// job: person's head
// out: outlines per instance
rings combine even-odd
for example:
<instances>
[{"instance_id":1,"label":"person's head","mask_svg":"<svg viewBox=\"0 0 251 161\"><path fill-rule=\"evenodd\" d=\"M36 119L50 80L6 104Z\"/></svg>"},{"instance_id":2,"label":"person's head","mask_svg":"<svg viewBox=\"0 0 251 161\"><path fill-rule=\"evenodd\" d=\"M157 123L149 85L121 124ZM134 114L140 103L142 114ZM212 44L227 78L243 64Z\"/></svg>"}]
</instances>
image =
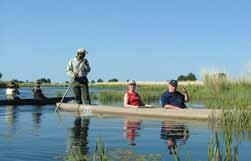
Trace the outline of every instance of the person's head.
<instances>
[{"instance_id":1,"label":"person's head","mask_svg":"<svg viewBox=\"0 0 251 161\"><path fill-rule=\"evenodd\" d=\"M35 87L40 88L41 84L40 80L39 82L38 80L35 84Z\"/></svg>"},{"instance_id":2,"label":"person's head","mask_svg":"<svg viewBox=\"0 0 251 161\"><path fill-rule=\"evenodd\" d=\"M10 81L12 82L8 82L10 83L6 86L9 88L16 88L17 86L15 82L14 81Z\"/></svg>"},{"instance_id":3,"label":"person's head","mask_svg":"<svg viewBox=\"0 0 251 161\"><path fill-rule=\"evenodd\" d=\"M178 86L178 82L175 80L171 80L168 85L168 91L171 92L175 92Z\"/></svg>"},{"instance_id":4,"label":"person's head","mask_svg":"<svg viewBox=\"0 0 251 161\"><path fill-rule=\"evenodd\" d=\"M81 48L77 50L77 53L76 58L79 60L81 60L86 56L87 52L84 48Z\"/></svg>"},{"instance_id":5,"label":"person's head","mask_svg":"<svg viewBox=\"0 0 251 161\"><path fill-rule=\"evenodd\" d=\"M128 90L131 91L135 91L136 89L136 81L134 80L130 80L128 83Z\"/></svg>"}]
</instances>

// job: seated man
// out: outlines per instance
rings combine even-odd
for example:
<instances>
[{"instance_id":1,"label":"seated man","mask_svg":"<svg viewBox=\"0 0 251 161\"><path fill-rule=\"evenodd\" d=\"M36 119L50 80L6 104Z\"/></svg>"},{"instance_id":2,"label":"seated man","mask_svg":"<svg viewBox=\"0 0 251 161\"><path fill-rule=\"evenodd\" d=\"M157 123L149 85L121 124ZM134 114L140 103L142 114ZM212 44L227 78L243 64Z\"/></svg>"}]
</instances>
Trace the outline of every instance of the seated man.
<instances>
[{"instance_id":1,"label":"seated man","mask_svg":"<svg viewBox=\"0 0 251 161\"><path fill-rule=\"evenodd\" d=\"M40 82L36 82L35 86L32 90L33 94L33 97L36 99L46 99L47 98L43 93L40 87L41 85L41 83Z\"/></svg>"},{"instance_id":2,"label":"seated man","mask_svg":"<svg viewBox=\"0 0 251 161\"><path fill-rule=\"evenodd\" d=\"M162 107L163 107L167 109L182 109L186 108L185 102L187 102L189 101L189 97L187 91L185 87L182 87L182 91L185 93L183 94L177 91L178 83L176 80L171 80L168 85L168 89L161 97L161 101Z\"/></svg>"},{"instance_id":3,"label":"seated man","mask_svg":"<svg viewBox=\"0 0 251 161\"><path fill-rule=\"evenodd\" d=\"M13 81L9 83L6 90L6 99L9 100L16 100L20 99L18 96L20 93L18 89L18 85L14 82Z\"/></svg>"}]
</instances>

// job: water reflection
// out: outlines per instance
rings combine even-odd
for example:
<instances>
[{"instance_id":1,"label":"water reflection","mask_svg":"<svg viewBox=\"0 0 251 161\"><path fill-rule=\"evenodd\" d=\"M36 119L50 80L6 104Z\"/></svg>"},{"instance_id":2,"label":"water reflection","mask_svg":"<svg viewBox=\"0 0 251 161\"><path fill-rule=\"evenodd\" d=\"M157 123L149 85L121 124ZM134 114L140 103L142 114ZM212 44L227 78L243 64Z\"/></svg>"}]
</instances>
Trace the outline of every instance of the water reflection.
<instances>
[{"instance_id":1,"label":"water reflection","mask_svg":"<svg viewBox=\"0 0 251 161\"><path fill-rule=\"evenodd\" d=\"M33 111L32 114L32 119L34 123L34 127L37 129L39 129L41 124L42 109L43 108L39 106L35 106L37 107L34 107L32 111Z\"/></svg>"},{"instance_id":2,"label":"water reflection","mask_svg":"<svg viewBox=\"0 0 251 161\"><path fill-rule=\"evenodd\" d=\"M69 149L69 154L77 155L86 156L88 152L88 132L89 128L90 120L88 117L84 117L82 118L79 116L77 116L74 121L74 126L71 130L70 142ZM80 160L85 160L84 158Z\"/></svg>"},{"instance_id":3,"label":"water reflection","mask_svg":"<svg viewBox=\"0 0 251 161\"><path fill-rule=\"evenodd\" d=\"M164 121L166 122L162 122L160 137L161 139L165 140L169 151L169 154L174 154L177 147L182 146L182 145L186 144L186 143L189 138L189 131L187 127L183 124L179 124L172 122Z\"/></svg>"},{"instance_id":4,"label":"water reflection","mask_svg":"<svg viewBox=\"0 0 251 161\"><path fill-rule=\"evenodd\" d=\"M15 125L17 121L17 117L18 109L16 106L6 106L6 110L5 117L6 123L8 128L13 129L15 128Z\"/></svg>"},{"instance_id":5,"label":"water reflection","mask_svg":"<svg viewBox=\"0 0 251 161\"><path fill-rule=\"evenodd\" d=\"M139 135L139 130L141 129L141 125L142 121L140 120L135 120L129 119L131 120L125 120L124 125L124 134L128 140L128 144L132 146L135 146L136 144L136 137L140 136Z\"/></svg>"}]
</instances>

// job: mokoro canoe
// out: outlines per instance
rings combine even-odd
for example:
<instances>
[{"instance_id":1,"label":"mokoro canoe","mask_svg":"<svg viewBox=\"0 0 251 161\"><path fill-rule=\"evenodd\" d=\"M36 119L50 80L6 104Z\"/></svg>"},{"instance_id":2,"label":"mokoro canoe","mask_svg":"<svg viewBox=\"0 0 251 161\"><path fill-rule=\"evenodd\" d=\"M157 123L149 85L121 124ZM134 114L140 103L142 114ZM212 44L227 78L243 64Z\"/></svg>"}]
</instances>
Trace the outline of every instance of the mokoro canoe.
<instances>
[{"instance_id":1,"label":"mokoro canoe","mask_svg":"<svg viewBox=\"0 0 251 161\"><path fill-rule=\"evenodd\" d=\"M61 101L62 97L53 97L55 98L39 99L28 99L12 100L0 100L0 105L17 105L15 106L20 105L45 105L56 104L56 103ZM74 99L74 97L65 97L64 100L64 102L66 102L70 101Z\"/></svg>"},{"instance_id":2,"label":"mokoro canoe","mask_svg":"<svg viewBox=\"0 0 251 161\"><path fill-rule=\"evenodd\" d=\"M143 117L160 118L167 118L165 119L172 118L178 119L193 120L207 120L211 118L216 119L220 117L223 111L219 110L207 109L182 109L176 110L166 109L158 107L154 108L140 108L136 109L132 108L116 107L109 106L93 105L82 105L66 103L62 103L59 108L64 111L79 112L83 113L84 114L103 114L114 115L135 116Z\"/></svg>"}]
</instances>

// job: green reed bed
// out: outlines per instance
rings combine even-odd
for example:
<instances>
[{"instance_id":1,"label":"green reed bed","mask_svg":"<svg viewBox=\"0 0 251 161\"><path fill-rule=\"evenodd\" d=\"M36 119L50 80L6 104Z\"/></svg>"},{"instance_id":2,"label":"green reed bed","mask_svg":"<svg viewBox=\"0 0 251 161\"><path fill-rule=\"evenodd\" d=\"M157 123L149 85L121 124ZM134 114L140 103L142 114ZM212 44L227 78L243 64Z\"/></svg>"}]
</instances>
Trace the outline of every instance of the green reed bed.
<instances>
[{"instance_id":1,"label":"green reed bed","mask_svg":"<svg viewBox=\"0 0 251 161\"><path fill-rule=\"evenodd\" d=\"M212 130L214 131L211 139L209 143L208 152L208 160L211 161L239 161L239 144L243 141L247 140L250 136L251 126L251 111L247 110L233 109L231 110L224 110L222 116L219 121L219 126L220 130Z\"/></svg>"},{"instance_id":2,"label":"green reed bed","mask_svg":"<svg viewBox=\"0 0 251 161\"><path fill-rule=\"evenodd\" d=\"M98 93L98 100L102 103L106 103L121 102L122 104L124 96L125 92L123 91L101 91L99 92ZM148 91L142 92L139 91L141 98L145 103L150 103L154 101L159 101L160 97L160 93L158 92L153 91L153 92Z\"/></svg>"},{"instance_id":3,"label":"green reed bed","mask_svg":"<svg viewBox=\"0 0 251 161\"><path fill-rule=\"evenodd\" d=\"M106 84L90 84L90 86L91 88L100 89L100 90L104 89L107 90L105 89L114 90L126 90L127 89L127 85L125 84L116 84L110 83L112 84L108 83Z\"/></svg>"},{"instance_id":4,"label":"green reed bed","mask_svg":"<svg viewBox=\"0 0 251 161\"><path fill-rule=\"evenodd\" d=\"M128 86L127 84L120 84L108 83L106 84L90 84L91 89L92 88L103 89L111 89L111 90L113 89L125 91L127 90ZM165 89L167 89L167 85L159 84L139 84L138 83L137 88L144 91L157 91Z\"/></svg>"},{"instance_id":5,"label":"green reed bed","mask_svg":"<svg viewBox=\"0 0 251 161\"><path fill-rule=\"evenodd\" d=\"M200 93L204 93L202 97L204 97L204 95L213 96L209 99L204 100L204 102L208 108L233 109L251 109L251 98L250 100L251 94L251 82L247 80L235 80L235 81L227 79L226 77L216 77L213 75L206 75L204 79L204 85L201 89L196 92ZM193 95L193 93L190 94Z\"/></svg>"},{"instance_id":6,"label":"green reed bed","mask_svg":"<svg viewBox=\"0 0 251 161\"><path fill-rule=\"evenodd\" d=\"M120 91L102 91L98 92L98 99L101 103L105 103L106 105L106 103L119 102L123 102L123 100L124 92Z\"/></svg>"},{"instance_id":7,"label":"green reed bed","mask_svg":"<svg viewBox=\"0 0 251 161\"><path fill-rule=\"evenodd\" d=\"M6 88L7 84L6 82L0 81L0 88Z\"/></svg>"},{"instance_id":8,"label":"green reed bed","mask_svg":"<svg viewBox=\"0 0 251 161\"><path fill-rule=\"evenodd\" d=\"M223 112L221 119L217 122L209 122L209 125L212 129L212 134L208 144L208 161L239 161L239 146L242 142L247 140L250 136L251 126L251 121L250 119L251 115L250 111L236 110L232 110L230 111L228 110ZM181 161L180 157L179 156L179 150L175 149L173 154L173 160L176 161ZM191 161L198 161L192 157L192 153L187 156L186 160ZM213 120L216 121L218 120Z\"/></svg>"},{"instance_id":9,"label":"green reed bed","mask_svg":"<svg viewBox=\"0 0 251 161\"><path fill-rule=\"evenodd\" d=\"M239 151L238 147L239 143L234 141L233 142L233 137L231 133L225 132L224 131L222 135L221 138L217 132L215 133L214 133L213 137L209 143L208 150L208 161L239 161Z\"/></svg>"},{"instance_id":10,"label":"green reed bed","mask_svg":"<svg viewBox=\"0 0 251 161\"><path fill-rule=\"evenodd\" d=\"M192 102L200 102L204 103L207 108L228 109L251 109L251 83L243 82L239 81L233 82L221 83L224 81L217 82L213 79L210 83L207 79L207 83L203 86L195 85L188 85L187 88ZM149 103L159 101L161 96L167 89L161 85L145 85L143 86L138 86L137 90L141 97L143 101ZM110 91L103 91L99 92L99 100L102 102L119 102L123 101L124 92L125 92L127 88L121 87L122 90ZM105 88L110 90L109 87Z\"/></svg>"},{"instance_id":11,"label":"green reed bed","mask_svg":"<svg viewBox=\"0 0 251 161\"><path fill-rule=\"evenodd\" d=\"M103 142L99 137L96 142L96 146L94 152L89 154L83 154L80 149L80 147L79 147L74 151L69 152L64 158L65 161L158 161L163 160L160 158L162 158L160 154L138 154L128 149L122 149L118 148L114 149L108 149Z\"/></svg>"}]
</instances>

